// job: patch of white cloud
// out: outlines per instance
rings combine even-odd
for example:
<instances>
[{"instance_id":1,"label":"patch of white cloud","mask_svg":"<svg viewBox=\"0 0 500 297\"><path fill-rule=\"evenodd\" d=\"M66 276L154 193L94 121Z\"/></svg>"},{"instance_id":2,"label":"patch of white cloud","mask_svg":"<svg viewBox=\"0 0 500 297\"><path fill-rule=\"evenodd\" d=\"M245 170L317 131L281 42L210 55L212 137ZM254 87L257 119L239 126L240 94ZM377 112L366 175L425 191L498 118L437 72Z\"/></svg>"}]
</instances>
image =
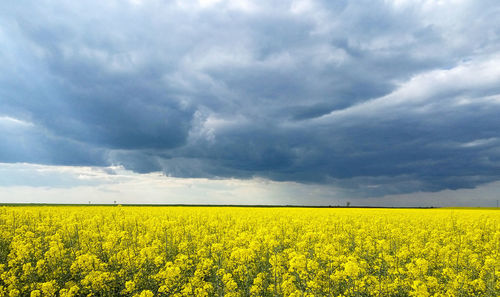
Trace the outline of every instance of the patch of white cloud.
<instances>
[{"instance_id":1,"label":"patch of white cloud","mask_svg":"<svg viewBox=\"0 0 500 297\"><path fill-rule=\"evenodd\" d=\"M0 186L0 203L112 203L116 201L123 204L128 203L185 204L277 204L288 203L299 204L309 202L314 204L319 202L315 199L329 188L322 186L316 187L290 182L276 182L257 178L245 180L233 179L176 178L166 176L158 172L146 174L136 174L119 166L111 167L49 166L21 163L13 164L0 163L0 178L8 175L15 176L16 183L8 184L4 178ZM39 182L35 185L30 185L29 181L34 178ZM312 200L304 201L304 197Z\"/></svg>"},{"instance_id":2,"label":"patch of white cloud","mask_svg":"<svg viewBox=\"0 0 500 297\"><path fill-rule=\"evenodd\" d=\"M16 118L8 116L0 116L0 126L7 128L10 127L30 127L34 126L34 124L30 122Z\"/></svg>"},{"instance_id":3,"label":"patch of white cloud","mask_svg":"<svg viewBox=\"0 0 500 297\"><path fill-rule=\"evenodd\" d=\"M295 14L299 14L301 15L306 13L315 12L317 9L316 3L314 1L310 0L294 0L290 6L290 11Z\"/></svg>"},{"instance_id":4,"label":"patch of white cloud","mask_svg":"<svg viewBox=\"0 0 500 297\"><path fill-rule=\"evenodd\" d=\"M189 133L189 140L192 142L196 142L200 140L203 140L213 144L216 140L217 134L226 132L229 130L233 130L240 126L250 125L250 121L242 115L238 115L238 114L230 116L222 117L212 113L210 114L197 111L194 116L193 126Z\"/></svg>"},{"instance_id":5,"label":"patch of white cloud","mask_svg":"<svg viewBox=\"0 0 500 297\"><path fill-rule=\"evenodd\" d=\"M481 61L470 61L459 65L450 69L440 69L427 72L414 76L410 80L403 83L394 91L387 95L377 98L340 110L336 110L315 120L319 122L328 122L335 119L350 116L378 116L391 113L396 116L398 114L393 112L397 109L405 112L422 111L422 107L430 103L434 103L440 105L448 105L464 104L472 100L464 101L463 97L456 95L463 93L472 93L497 88L500 81L500 56L495 56ZM485 97L477 100L496 102L498 95Z\"/></svg>"},{"instance_id":6,"label":"patch of white cloud","mask_svg":"<svg viewBox=\"0 0 500 297\"><path fill-rule=\"evenodd\" d=\"M256 3L256 1L248 0L176 0L175 2L178 7L184 10L208 10L212 9L223 10L230 10L247 13L253 13L259 10L259 3Z\"/></svg>"},{"instance_id":7,"label":"patch of white cloud","mask_svg":"<svg viewBox=\"0 0 500 297\"><path fill-rule=\"evenodd\" d=\"M8 187L11 186L27 186L53 188L70 188L85 185L96 185L108 183L115 183L127 180L128 178L123 169L119 167L106 167L72 166L53 166L25 163L0 163L0 186Z\"/></svg>"},{"instance_id":8,"label":"patch of white cloud","mask_svg":"<svg viewBox=\"0 0 500 297\"><path fill-rule=\"evenodd\" d=\"M314 25L314 29L311 31L311 35L316 36L327 36L328 34L332 34L332 32L337 26L337 17L328 14L327 10L320 2L311 0L294 0L290 5L289 11L293 16L299 17L303 20L311 21Z\"/></svg>"},{"instance_id":9,"label":"patch of white cloud","mask_svg":"<svg viewBox=\"0 0 500 297\"><path fill-rule=\"evenodd\" d=\"M481 139L477 139L473 141L468 142L461 144L460 143L460 147L467 148L472 148L481 147L489 145L498 143L499 141L499 139L495 137L491 137L493 138Z\"/></svg>"},{"instance_id":10,"label":"patch of white cloud","mask_svg":"<svg viewBox=\"0 0 500 297\"><path fill-rule=\"evenodd\" d=\"M244 124L249 122L243 116L239 115L232 118L219 118L211 116L212 117L207 118L207 119L204 124L204 128L210 131L214 132L220 130L224 130L225 128L229 128Z\"/></svg>"},{"instance_id":11,"label":"patch of white cloud","mask_svg":"<svg viewBox=\"0 0 500 297\"><path fill-rule=\"evenodd\" d=\"M144 4L145 0L129 0L130 3L134 5L139 6L143 4Z\"/></svg>"},{"instance_id":12,"label":"patch of white cloud","mask_svg":"<svg viewBox=\"0 0 500 297\"><path fill-rule=\"evenodd\" d=\"M392 4L396 7L417 6L425 7L426 10L433 10L437 8L449 5L460 5L471 1L463 0L386 0L383 2Z\"/></svg>"},{"instance_id":13,"label":"patch of white cloud","mask_svg":"<svg viewBox=\"0 0 500 297\"><path fill-rule=\"evenodd\" d=\"M496 105L500 104L500 95L491 95L493 96L473 97L474 98L468 97L458 97L455 102L455 105L459 106L468 105Z\"/></svg>"},{"instance_id":14,"label":"patch of white cloud","mask_svg":"<svg viewBox=\"0 0 500 297\"><path fill-rule=\"evenodd\" d=\"M217 4L223 1L221 0L198 0L198 4L199 3L201 7L209 7Z\"/></svg>"}]
</instances>

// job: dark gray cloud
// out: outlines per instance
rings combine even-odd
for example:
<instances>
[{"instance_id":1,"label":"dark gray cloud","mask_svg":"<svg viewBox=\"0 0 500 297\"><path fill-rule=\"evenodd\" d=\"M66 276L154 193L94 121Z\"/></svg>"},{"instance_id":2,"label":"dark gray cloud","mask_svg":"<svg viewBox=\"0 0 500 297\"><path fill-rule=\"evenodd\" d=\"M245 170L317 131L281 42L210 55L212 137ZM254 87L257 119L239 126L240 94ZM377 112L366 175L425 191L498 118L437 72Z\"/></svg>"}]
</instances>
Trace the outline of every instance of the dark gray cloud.
<instances>
[{"instance_id":1,"label":"dark gray cloud","mask_svg":"<svg viewBox=\"0 0 500 297\"><path fill-rule=\"evenodd\" d=\"M495 17L500 11L497 1L432 2L426 1L235 1L87 1L83 3L43 1L0 3L0 162L23 162L64 165L122 165L141 174L158 170L177 177L240 178L262 177L274 180L329 184L340 187L353 196L367 196L467 188L500 179L500 55L500 21Z\"/></svg>"}]
</instances>

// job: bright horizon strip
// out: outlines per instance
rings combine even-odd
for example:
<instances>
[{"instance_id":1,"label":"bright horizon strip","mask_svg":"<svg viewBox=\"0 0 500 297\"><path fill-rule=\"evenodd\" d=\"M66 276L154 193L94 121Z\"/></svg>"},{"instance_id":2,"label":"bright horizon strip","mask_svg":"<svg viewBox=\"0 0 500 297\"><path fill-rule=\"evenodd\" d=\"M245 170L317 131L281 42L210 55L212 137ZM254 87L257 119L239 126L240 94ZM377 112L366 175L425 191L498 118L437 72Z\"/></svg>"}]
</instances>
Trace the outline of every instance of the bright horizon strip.
<instances>
[{"instance_id":1,"label":"bright horizon strip","mask_svg":"<svg viewBox=\"0 0 500 297\"><path fill-rule=\"evenodd\" d=\"M241 180L234 179L178 178L165 176L161 173L139 174L126 170L119 166L111 167L50 166L21 163L14 164L0 163L0 203L32 203L89 204L129 204L223 204L246 205L282 205L345 206L348 201L352 206L421 207L448 207L452 206L469 207L496 207L496 193L500 187L500 183L492 183L475 189L399 195L371 198L354 198L336 188L319 185L310 185L288 182L277 182L258 178ZM483 199L481 204L473 202L469 198L480 195Z\"/></svg>"}]
</instances>

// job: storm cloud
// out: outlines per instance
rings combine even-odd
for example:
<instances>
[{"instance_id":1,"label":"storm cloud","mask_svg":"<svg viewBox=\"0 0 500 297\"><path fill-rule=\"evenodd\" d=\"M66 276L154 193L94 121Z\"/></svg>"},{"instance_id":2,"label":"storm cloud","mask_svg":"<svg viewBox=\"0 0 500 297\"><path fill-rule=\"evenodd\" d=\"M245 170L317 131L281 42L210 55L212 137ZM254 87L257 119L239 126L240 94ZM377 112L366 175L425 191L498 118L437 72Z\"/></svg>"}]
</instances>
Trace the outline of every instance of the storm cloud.
<instances>
[{"instance_id":1,"label":"storm cloud","mask_svg":"<svg viewBox=\"0 0 500 297\"><path fill-rule=\"evenodd\" d=\"M471 188L500 179L500 25L498 1L149 1L46 1L2 2L0 7L0 163L24 162L49 165L118 166L140 173L161 171L169 177L261 179L336 186L356 198L449 189Z\"/></svg>"}]
</instances>

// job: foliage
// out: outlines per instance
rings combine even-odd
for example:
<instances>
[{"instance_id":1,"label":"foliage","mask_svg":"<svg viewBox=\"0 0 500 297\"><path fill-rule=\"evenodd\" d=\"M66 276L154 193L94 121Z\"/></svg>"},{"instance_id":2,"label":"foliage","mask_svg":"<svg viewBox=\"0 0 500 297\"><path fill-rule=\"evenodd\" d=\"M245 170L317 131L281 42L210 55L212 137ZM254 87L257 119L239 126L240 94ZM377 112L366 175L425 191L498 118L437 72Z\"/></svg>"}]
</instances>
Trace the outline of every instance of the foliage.
<instances>
[{"instance_id":1,"label":"foliage","mask_svg":"<svg viewBox=\"0 0 500 297\"><path fill-rule=\"evenodd\" d=\"M246 208L159 207L0 207L0 296L128 296L132 297L161 296L443 296L498 296L500 291L500 214L497 210L443 209L418 210L356 209Z\"/></svg>"}]
</instances>

